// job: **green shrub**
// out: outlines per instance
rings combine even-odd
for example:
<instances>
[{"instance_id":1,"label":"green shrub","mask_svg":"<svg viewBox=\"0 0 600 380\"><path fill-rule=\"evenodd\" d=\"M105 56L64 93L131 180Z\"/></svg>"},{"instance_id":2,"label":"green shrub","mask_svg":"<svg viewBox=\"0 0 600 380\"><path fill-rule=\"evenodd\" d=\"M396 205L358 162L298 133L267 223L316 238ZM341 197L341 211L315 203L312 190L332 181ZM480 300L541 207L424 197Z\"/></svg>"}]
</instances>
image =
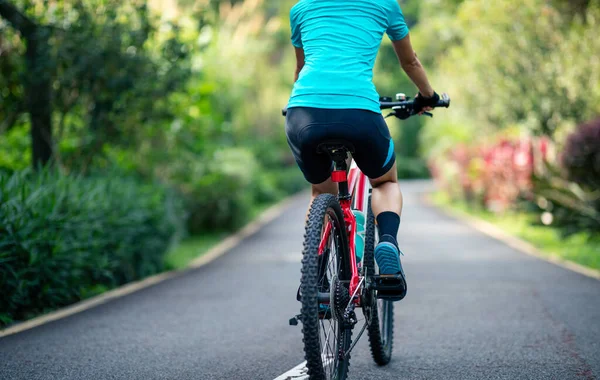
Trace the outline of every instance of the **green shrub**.
<instances>
[{"instance_id":1,"label":"green shrub","mask_svg":"<svg viewBox=\"0 0 600 380\"><path fill-rule=\"evenodd\" d=\"M600 240L600 196L597 191L586 189L575 183L563 179L559 169L548 165L544 173L534 176L534 191L536 195L536 202L532 203L533 210L541 214L540 222L559 228L565 237L583 232L587 233L590 239Z\"/></svg>"},{"instance_id":2,"label":"green shrub","mask_svg":"<svg viewBox=\"0 0 600 380\"><path fill-rule=\"evenodd\" d=\"M163 269L163 257L176 233L177 220L181 217L180 209L161 186L141 184L131 179L112 177L87 178L64 175L54 171L48 171L37 174L22 170L11 175L0 175L0 323L23 319L79 300L115 286L159 272Z\"/></svg>"},{"instance_id":3,"label":"green shrub","mask_svg":"<svg viewBox=\"0 0 600 380\"><path fill-rule=\"evenodd\" d=\"M297 166L290 166L286 167L283 167L279 170L273 172L276 187L286 195L291 195L310 188L309 183L305 179L300 170Z\"/></svg>"},{"instance_id":4,"label":"green shrub","mask_svg":"<svg viewBox=\"0 0 600 380\"><path fill-rule=\"evenodd\" d=\"M431 175L426 163L423 159L415 157L407 157L397 156L396 159L397 166L398 178L403 179L423 179L430 178Z\"/></svg>"},{"instance_id":5,"label":"green shrub","mask_svg":"<svg viewBox=\"0 0 600 380\"><path fill-rule=\"evenodd\" d=\"M249 150L238 148L228 148L220 150L215 153L211 162L205 165L197 165L191 172L187 172L182 176L175 178L175 186L183 190L186 201L186 207L189 214L187 224L188 232L193 235L198 235L206 231L231 230L238 228L248 221L254 202L253 184L256 179L258 165Z\"/></svg>"},{"instance_id":6,"label":"green shrub","mask_svg":"<svg viewBox=\"0 0 600 380\"><path fill-rule=\"evenodd\" d=\"M277 172L270 172L262 170L255 178L253 182L252 189L254 196L254 201L259 204L267 204L279 200L285 195L285 191L279 187Z\"/></svg>"}]
</instances>

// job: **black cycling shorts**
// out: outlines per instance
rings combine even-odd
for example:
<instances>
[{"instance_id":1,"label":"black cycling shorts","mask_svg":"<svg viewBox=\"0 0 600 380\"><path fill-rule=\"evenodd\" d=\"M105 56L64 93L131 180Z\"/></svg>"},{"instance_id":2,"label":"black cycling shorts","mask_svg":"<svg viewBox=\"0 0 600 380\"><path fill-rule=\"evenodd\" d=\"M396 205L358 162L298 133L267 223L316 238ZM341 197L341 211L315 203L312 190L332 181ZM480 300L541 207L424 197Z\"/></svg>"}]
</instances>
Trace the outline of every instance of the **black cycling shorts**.
<instances>
[{"instance_id":1,"label":"black cycling shorts","mask_svg":"<svg viewBox=\"0 0 600 380\"><path fill-rule=\"evenodd\" d=\"M326 109L303 107L296 107L288 109L286 120L286 133L288 142L296 161L307 181L313 184L320 184L329 178L333 169L333 164L329 156L325 153L318 153L317 148L319 144L327 140L343 139L354 145L355 151L352 156L363 173L372 179L380 177L387 173L395 163L394 144L384 119L381 114L370 111L357 109Z\"/></svg>"}]
</instances>

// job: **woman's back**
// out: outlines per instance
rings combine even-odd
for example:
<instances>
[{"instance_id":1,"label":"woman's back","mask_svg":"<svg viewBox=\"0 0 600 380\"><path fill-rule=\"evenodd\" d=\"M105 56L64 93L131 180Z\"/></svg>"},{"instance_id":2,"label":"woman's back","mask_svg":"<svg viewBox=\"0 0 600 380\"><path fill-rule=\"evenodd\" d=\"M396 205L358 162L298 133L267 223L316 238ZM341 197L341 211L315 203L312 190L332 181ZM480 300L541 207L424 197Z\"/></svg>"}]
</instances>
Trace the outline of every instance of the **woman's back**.
<instances>
[{"instance_id":1,"label":"woman's back","mask_svg":"<svg viewBox=\"0 0 600 380\"><path fill-rule=\"evenodd\" d=\"M295 47L304 48L305 64L294 87L288 107L345 108L364 109L379 112L379 98L372 81L373 68L383 35L386 31L392 40L400 40L409 33L400 9L395 0L301 0L291 10L292 41Z\"/></svg>"}]
</instances>

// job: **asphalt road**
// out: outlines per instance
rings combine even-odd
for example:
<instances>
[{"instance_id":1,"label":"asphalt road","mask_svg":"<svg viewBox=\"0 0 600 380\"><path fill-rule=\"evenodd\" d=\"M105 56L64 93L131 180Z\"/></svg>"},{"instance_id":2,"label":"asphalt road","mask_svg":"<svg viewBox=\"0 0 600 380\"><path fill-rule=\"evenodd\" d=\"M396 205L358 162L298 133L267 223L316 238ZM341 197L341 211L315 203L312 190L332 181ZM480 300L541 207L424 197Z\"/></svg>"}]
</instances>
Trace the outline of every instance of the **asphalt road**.
<instances>
[{"instance_id":1,"label":"asphalt road","mask_svg":"<svg viewBox=\"0 0 600 380\"><path fill-rule=\"evenodd\" d=\"M406 202L399 240L406 255L403 261L409 282L409 292L406 299L396 305L394 358L388 367L377 367L371 359L365 335L353 353L350 370L350 379L600 379L600 282L522 254L420 203L418 195L428 184L407 182L404 187ZM202 268L84 312L11 336L0 338L0 379L273 379L303 361L300 327L288 327L288 319L300 310L295 295L300 275L300 257L306 200L300 200L283 215L224 256Z\"/></svg>"}]
</instances>

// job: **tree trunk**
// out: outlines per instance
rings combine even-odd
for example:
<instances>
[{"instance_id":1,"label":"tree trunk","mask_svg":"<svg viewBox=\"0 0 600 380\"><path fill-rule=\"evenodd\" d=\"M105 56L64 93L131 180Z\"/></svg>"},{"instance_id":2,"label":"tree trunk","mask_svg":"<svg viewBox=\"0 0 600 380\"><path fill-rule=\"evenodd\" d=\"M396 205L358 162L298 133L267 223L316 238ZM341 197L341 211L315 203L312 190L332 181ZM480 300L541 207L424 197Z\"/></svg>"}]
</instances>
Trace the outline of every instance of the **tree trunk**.
<instances>
[{"instance_id":1,"label":"tree trunk","mask_svg":"<svg viewBox=\"0 0 600 380\"><path fill-rule=\"evenodd\" d=\"M28 73L26 92L26 102L31 121L31 133L33 165L35 169L47 165L52 156L53 141L52 140L52 126L51 85L49 61L48 42L48 32L43 28L37 27L35 32L28 38L26 54Z\"/></svg>"},{"instance_id":2,"label":"tree trunk","mask_svg":"<svg viewBox=\"0 0 600 380\"><path fill-rule=\"evenodd\" d=\"M26 53L27 73L26 94L26 105L31 121L31 133L33 164L35 169L45 166L50 160L52 156L52 122L51 117L52 113L51 96L51 70L49 48L49 32L47 28L36 24L6 0L0 0L0 16L4 18L23 36L27 44Z\"/></svg>"}]
</instances>

